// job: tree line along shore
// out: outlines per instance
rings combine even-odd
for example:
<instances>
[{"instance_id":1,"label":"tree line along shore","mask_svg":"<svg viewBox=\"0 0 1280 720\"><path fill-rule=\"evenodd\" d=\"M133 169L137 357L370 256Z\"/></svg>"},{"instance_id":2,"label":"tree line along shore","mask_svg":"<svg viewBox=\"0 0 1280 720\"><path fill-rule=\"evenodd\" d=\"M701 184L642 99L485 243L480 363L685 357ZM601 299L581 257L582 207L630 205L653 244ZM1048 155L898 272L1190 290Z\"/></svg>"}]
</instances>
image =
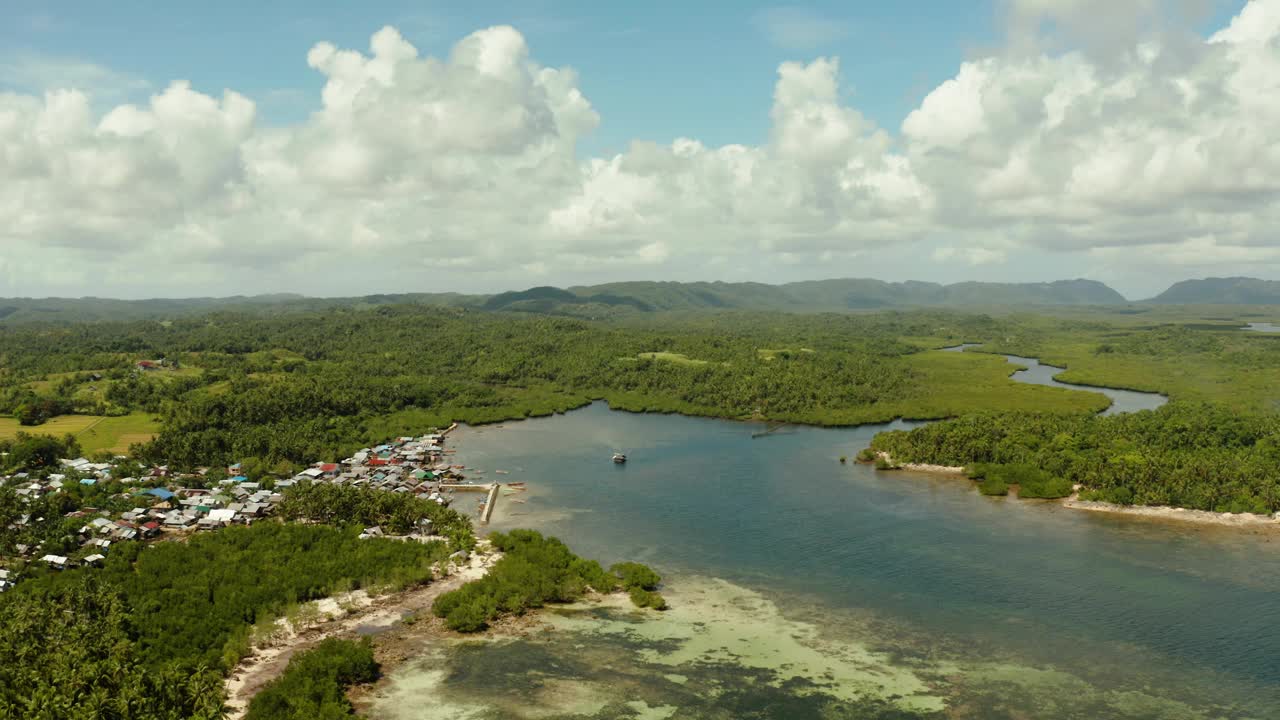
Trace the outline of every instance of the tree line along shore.
<instances>
[{"instance_id":1,"label":"tree line along shore","mask_svg":"<svg viewBox=\"0 0 1280 720\"><path fill-rule=\"evenodd\" d=\"M1280 337L1240 330L1258 311L1185 308L1056 308L1017 314L928 310L833 314L718 312L656 314L597 321L532 313L491 313L452 308L355 304L280 318L225 312L160 321L13 325L0 330L0 411L30 423L21 431L37 434L71 412L152 420L155 437L132 445L129 454L143 463L183 469L243 462L284 476L319 458L337 459L378 440L456 421L482 423L561 412L603 398L615 409L826 425L850 425L904 418L949 421L909 439L888 440L898 461L948 465L1031 464L1084 487L1102 501L1221 511L1276 512L1278 476L1267 456L1277 439L1271 427L1280 398ZM1171 401L1164 409L1123 419L1093 417L1108 402L1098 394L1010 382L1008 364L994 352L1032 356L1065 368L1061 381L1164 393ZM1250 428L1237 435L1179 431L1193 416L1236 419ZM964 437L972 421L1005 445L985 447ZM963 342L983 344L983 353L942 353L934 350ZM1013 421L1029 429L1011 434L1002 427ZM110 453L85 451L92 460ZM926 440L945 432L947 442Z\"/></svg>"}]
</instances>

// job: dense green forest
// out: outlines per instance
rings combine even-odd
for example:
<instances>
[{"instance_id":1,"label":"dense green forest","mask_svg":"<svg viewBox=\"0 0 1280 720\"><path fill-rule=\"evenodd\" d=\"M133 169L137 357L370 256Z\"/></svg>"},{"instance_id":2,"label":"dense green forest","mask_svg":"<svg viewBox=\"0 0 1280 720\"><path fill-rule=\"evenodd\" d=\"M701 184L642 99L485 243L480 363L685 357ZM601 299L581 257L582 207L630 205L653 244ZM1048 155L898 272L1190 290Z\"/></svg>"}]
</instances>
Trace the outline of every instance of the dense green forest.
<instances>
[{"instance_id":1,"label":"dense green forest","mask_svg":"<svg viewBox=\"0 0 1280 720\"><path fill-rule=\"evenodd\" d=\"M142 456L187 467L259 458L267 462L330 460L364 443L457 420L480 422L565 410L601 397L624 409L836 423L887 419L914 409L924 416L945 417L953 409L937 406L936 384L951 381L948 373L977 371L987 383L1004 383L1005 370L976 358L912 359L921 348L991 331L996 323L987 317L940 314L866 316L697 316L659 325L610 325L563 319L518 317L405 307L280 319L224 316L161 323L91 324L62 328L21 326L0 331L0 363L5 369L0 412L11 412L47 394L89 413L121 413L136 409L157 413L165 420L162 433ZM1010 392L1028 407L1038 400L1082 410L1097 402L1023 387ZM141 358L166 358L178 368L139 372L133 366Z\"/></svg>"},{"instance_id":2,"label":"dense green forest","mask_svg":"<svg viewBox=\"0 0 1280 720\"><path fill-rule=\"evenodd\" d=\"M431 532L447 539L451 551L474 549L475 537L469 520L458 512L435 502L412 494L388 492L372 488L363 488L343 485L302 483L287 490L277 513L285 520L303 520L332 524L354 523L363 526L380 526L392 535L405 535L419 528L419 521L429 519Z\"/></svg>"},{"instance_id":3,"label":"dense green forest","mask_svg":"<svg viewBox=\"0 0 1280 720\"><path fill-rule=\"evenodd\" d=\"M0 717L45 718L219 718L223 692L221 676L247 652L255 625L264 629L297 604L348 590L376 585L402 587L430 579L433 564L449 553L446 543L405 542L386 539L357 539L357 529L269 522L192 536L186 541L114 546L104 567L55 572L26 580L0 598L0 651L6 659L0 666Z\"/></svg>"},{"instance_id":4,"label":"dense green forest","mask_svg":"<svg viewBox=\"0 0 1280 720\"><path fill-rule=\"evenodd\" d=\"M147 618L133 609L121 591L88 575L77 574L56 586L7 593L0 601L0 699L0 718L43 720L95 720L111 718L185 718L211 720L222 717L223 691L221 674L204 666L173 662L155 662L136 640Z\"/></svg>"},{"instance_id":5,"label":"dense green forest","mask_svg":"<svg viewBox=\"0 0 1280 720\"><path fill-rule=\"evenodd\" d=\"M621 588L628 591L637 606L664 610L666 601L655 592L660 580L658 574L646 566L636 563L619 564L607 572L597 561L586 560L575 555L560 541L531 530L514 530L509 533L494 532L488 536L494 547L505 554L485 576L440 596L433 604L433 614L444 619L448 628L461 632L478 632L503 615L519 614L552 603L566 603L581 599L589 591L608 593Z\"/></svg>"},{"instance_id":6,"label":"dense green forest","mask_svg":"<svg viewBox=\"0 0 1280 720\"><path fill-rule=\"evenodd\" d=\"M890 453L894 461L976 466L974 475L989 480L990 494L1000 494L999 486L1022 482L1022 477L1033 477L1035 486L1046 490L1024 496L1065 496L1063 483L1084 485L1081 498L1126 504L1167 505L1214 511L1267 513L1280 510L1280 415L1244 415L1212 405L1172 404L1158 410L1111 416L1061 415L1042 413L976 414L905 431L881 433L873 441L872 448Z\"/></svg>"}]
</instances>

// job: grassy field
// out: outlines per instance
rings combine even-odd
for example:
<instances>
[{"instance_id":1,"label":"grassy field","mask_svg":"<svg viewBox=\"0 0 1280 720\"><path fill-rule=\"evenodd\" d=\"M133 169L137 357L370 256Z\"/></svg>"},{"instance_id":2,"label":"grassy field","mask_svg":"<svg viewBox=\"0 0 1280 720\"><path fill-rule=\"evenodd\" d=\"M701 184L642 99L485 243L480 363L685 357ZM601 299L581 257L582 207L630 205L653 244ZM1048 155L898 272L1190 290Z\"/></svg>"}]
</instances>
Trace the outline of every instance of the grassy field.
<instances>
[{"instance_id":1,"label":"grassy field","mask_svg":"<svg viewBox=\"0 0 1280 720\"><path fill-rule=\"evenodd\" d=\"M810 348L803 348L791 349L787 348L781 349L770 349L762 348L757 350L757 356L762 360L767 361L771 361L775 359L780 355L784 357L800 353L810 354L817 351Z\"/></svg>"},{"instance_id":2,"label":"grassy field","mask_svg":"<svg viewBox=\"0 0 1280 720\"><path fill-rule=\"evenodd\" d=\"M1223 405L1242 412L1274 412L1280 409L1280 336L1238 330L1240 321L1206 312L1190 313L1184 310L1180 316L1164 310L1160 324L1132 325L1108 316L1106 322L1066 323L1049 318L1034 317L1020 318L1025 324L1017 333L1001 338L992 338L981 350L985 352L1002 352L1038 358L1044 363L1068 369L1057 378L1065 382L1163 393L1173 401L1208 402ZM1166 322L1176 316L1180 322Z\"/></svg>"},{"instance_id":3,"label":"grassy field","mask_svg":"<svg viewBox=\"0 0 1280 720\"><path fill-rule=\"evenodd\" d=\"M903 359L919 376L915 397L890 406L896 414L911 417L950 417L968 412L1004 410L1040 410L1050 412L1096 412L1106 408L1110 402L1103 394L1019 383L1008 378L1015 368L1002 357L982 354L930 351L907 356Z\"/></svg>"},{"instance_id":4,"label":"grassy field","mask_svg":"<svg viewBox=\"0 0 1280 720\"><path fill-rule=\"evenodd\" d=\"M74 387L69 396L81 408L103 405L109 408L111 404L106 401L107 392L115 381L104 378L96 381L88 380ZM26 383L26 387L41 396L51 396L56 385L63 380L88 373L106 374L106 370L99 369L61 373L51 373L43 380L37 380ZM172 382L181 378L197 377L203 373L203 369L195 367L183 367L179 369L165 369L146 373L147 378L165 382Z\"/></svg>"},{"instance_id":5,"label":"grassy field","mask_svg":"<svg viewBox=\"0 0 1280 720\"><path fill-rule=\"evenodd\" d=\"M646 352L637 354L640 359L660 360L677 364L688 365L706 365L709 361L690 358L683 354L668 352Z\"/></svg>"},{"instance_id":6,"label":"grassy field","mask_svg":"<svg viewBox=\"0 0 1280 720\"><path fill-rule=\"evenodd\" d=\"M23 427L13 418L0 418L0 439L11 439L19 432L60 436L70 433L77 437L85 453L105 450L116 453L125 453L131 444L149 441L159 429L159 423L148 413L134 413L126 416L112 417L77 415L58 416L39 426Z\"/></svg>"},{"instance_id":7,"label":"grassy field","mask_svg":"<svg viewBox=\"0 0 1280 720\"><path fill-rule=\"evenodd\" d=\"M96 416L68 415L56 417L39 426L27 427L21 426L15 418L0 418L0 439L11 439L19 432L25 432L33 434L45 434L59 436L69 433L77 435L105 418Z\"/></svg>"}]
</instances>

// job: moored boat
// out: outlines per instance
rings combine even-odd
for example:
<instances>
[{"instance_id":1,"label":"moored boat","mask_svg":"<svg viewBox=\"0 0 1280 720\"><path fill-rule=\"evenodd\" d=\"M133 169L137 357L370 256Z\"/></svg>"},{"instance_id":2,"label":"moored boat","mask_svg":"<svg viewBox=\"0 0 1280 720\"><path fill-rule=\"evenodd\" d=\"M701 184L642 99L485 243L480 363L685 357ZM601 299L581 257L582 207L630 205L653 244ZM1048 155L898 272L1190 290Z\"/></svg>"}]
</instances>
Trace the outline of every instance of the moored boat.
<instances>
[{"instance_id":1,"label":"moored boat","mask_svg":"<svg viewBox=\"0 0 1280 720\"><path fill-rule=\"evenodd\" d=\"M619 452L614 454L612 458L613 462L617 464L621 464L626 462L627 458L625 454Z\"/></svg>"}]
</instances>

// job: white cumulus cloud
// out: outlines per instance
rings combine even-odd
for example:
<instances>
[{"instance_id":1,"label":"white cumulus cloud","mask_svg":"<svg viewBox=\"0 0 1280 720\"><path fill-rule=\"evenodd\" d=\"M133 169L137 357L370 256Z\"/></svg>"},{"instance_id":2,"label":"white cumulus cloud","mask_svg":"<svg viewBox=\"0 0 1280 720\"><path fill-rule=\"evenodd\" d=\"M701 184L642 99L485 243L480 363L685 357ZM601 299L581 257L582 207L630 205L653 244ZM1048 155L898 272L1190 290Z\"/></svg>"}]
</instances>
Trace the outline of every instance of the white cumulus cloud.
<instances>
[{"instance_id":1,"label":"white cumulus cloud","mask_svg":"<svg viewBox=\"0 0 1280 720\"><path fill-rule=\"evenodd\" d=\"M211 95L178 80L143 103L100 109L87 88L0 93L0 292L144 296L289 290L328 295L415 290L467 290L616 277L780 276L913 275L920 257L948 267L999 265L1054 252L1123 277L1118 267L1144 267L1144 253L1164 255L1170 267L1189 268L1191 258L1210 255L1256 266L1280 266L1275 231L1280 219L1280 0L1252 0L1226 29L1194 42L1138 30L1123 51L1009 49L966 61L895 129L880 128L842 100L841 66L836 58L783 63L777 71L767 140L758 145L709 146L692 137L665 144L638 142L612 157L583 157L578 142L602 121L580 89L575 70L541 66L519 31L503 26L480 30L459 41L445 58L424 56L392 27L377 32L364 52L318 42L305 59L325 79L318 110L301 123L269 128L257 122L255 103L233 90ZM1019 0L1014 11L1067 24L1093 7L1088 1Z\"/></svg>"}]
</instances>

